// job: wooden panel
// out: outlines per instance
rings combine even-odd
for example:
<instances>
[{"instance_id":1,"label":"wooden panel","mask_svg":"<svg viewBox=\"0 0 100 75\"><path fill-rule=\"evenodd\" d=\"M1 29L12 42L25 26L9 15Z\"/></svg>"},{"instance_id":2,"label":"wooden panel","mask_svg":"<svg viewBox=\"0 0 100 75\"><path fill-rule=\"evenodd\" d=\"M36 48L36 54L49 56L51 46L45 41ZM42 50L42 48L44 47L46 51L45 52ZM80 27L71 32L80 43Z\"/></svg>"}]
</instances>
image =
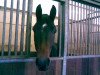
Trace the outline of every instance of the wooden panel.
<instances>
[{"instance_id":1,"label":"wooden panel","mask_svg":"<svg viewBox=\"0 0 100 75\"><path fill-rule=\"evenodd\" d=\"M39 71L36 66L34 61L26 62L18 62L8 63L10 62L6 63L0 63L0 75L61 75L62 65L62 61L60 60L55 60L51 61L49 68L47 71ZM100 63L100 58L87 58L89 59L85 58L83 59L79 58L81 59L68 59L67 66L67 75L100 75L100 67L99 69Z\"/></svg>"},{"instance_id":2,"label":"wooden panel","mask_svg":"<svg viewBox=\"0 0 100 75\"><path fill-rule=\"evenodd\" d=\"M22 62L8 63L4 63L0 64L0 75L61 75L61 61L57 60L58 61L51 61L49 68L47 71L39 71L36 66L35 63L36 62L26 62L28 63Z\"/></svg>"}]
</instances>

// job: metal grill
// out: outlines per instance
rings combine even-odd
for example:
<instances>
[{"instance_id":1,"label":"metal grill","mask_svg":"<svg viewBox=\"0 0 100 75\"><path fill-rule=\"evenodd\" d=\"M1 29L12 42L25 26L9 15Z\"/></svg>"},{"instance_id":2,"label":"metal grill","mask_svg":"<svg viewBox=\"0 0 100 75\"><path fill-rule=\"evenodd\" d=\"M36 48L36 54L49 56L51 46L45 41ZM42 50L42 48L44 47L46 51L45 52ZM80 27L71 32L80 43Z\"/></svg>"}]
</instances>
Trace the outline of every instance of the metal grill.
<instances>
[{"instance_id":1,"label":"metal grill","mask_svg":"<svg viewBox=\"0 0 100 75\"><path fill-rule=\"evenodd\" d=\"M83 4L73 1L70 0L69 3L69 15L70 13L69 18L69 36L70 34L69 38L68 47L68 51L67 55L70 56L88 55L99 55L100 53L100 42L99 44L100 40L100 36L99 38L100 30L100 9L98 8Z\"/></svg>"},{"instance_id":2,"label":"metal grill","mask_svg":"<svg viewBox=\"0 0 100 75\"><path fill-rule=\"evenodd\" d=\"M7 1L9 0L4 0L4 7L3 5L4 9L2 10L1 8L1 10L3 13L3 24L2 28L3 26L2 31L2 44L0 52L1 52L0 56L4 57L5 56L15 56L15 57L19 55L20 56L24 56L22 55L27 56L28 56L30 51L31 32L32 18L32 10L33 0L23 0L22 3L22 11L21 13L20 7L21 3L20 5L21 1L19 0L17 0L16 9L14 7L15 1L13 0L11 0L10 7L10 8L7 7ZM10 13L9 11L9 13L10 17L9 15L10 19L8 24L7 22L8 21L7 17L8 19L7 14L8 14L7 12L8 10L6 9L9 9ZM4 40L8 40L8 44L6 50L5 48L5 44L6 46L5 42L7 42ZM12 51L12 47L11 43L12 45L12 40L14 38L13 42L14 44L13 49ZM27 16L27 20L25 24L26 17L25 19L25 13ZM14 20L13 20L16 16L16 21L14 25ZM18 45L20 41L20 49L18 49ZM9 37L7 39L6 37L6 33ZM20 16L20 14L22 14L21 19L19 18ZM6 32L7 29L9 29L9 32ZM14 36L12 35L14 32L15 34ZM19 27L20 23L21 25L19 29ZM20 34L19 31L19 30L21 30ZM27 8L27 12L25 9ZM16 14L13 13L15 12ZM26 29L25 27L26 24ZM8 27L10 28L5 28ZM20 40L19 38L20 36ZM27 4L27 7L26 6Z\"/></svg>"}]
</instances>

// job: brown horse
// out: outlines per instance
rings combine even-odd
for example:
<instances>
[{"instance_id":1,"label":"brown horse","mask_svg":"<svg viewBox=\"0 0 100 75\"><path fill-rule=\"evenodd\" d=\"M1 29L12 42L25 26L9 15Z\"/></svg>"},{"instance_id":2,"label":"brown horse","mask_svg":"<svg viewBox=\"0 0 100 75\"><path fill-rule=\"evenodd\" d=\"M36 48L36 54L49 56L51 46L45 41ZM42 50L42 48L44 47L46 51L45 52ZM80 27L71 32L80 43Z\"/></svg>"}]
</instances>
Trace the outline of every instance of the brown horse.
<instances>
[{"instance_id":1,"label":"brown horse","mask_svg":"<svg viewBox=\"0 0 100 75\"><path fill-rule=\"evenodd\" d=\"M54 24L54 20L56 15L56 9L54 5L52 7L50 13L50 15L44 14L42 14L42 10L41 5L38 5L36 9L36 19L37 19L36 23L33 28L34 34L35 47L37 52L36 64L39 70L43 71L47 70L50 62L50 58L49 60L51 50L54 43L54 38L56 30L56 28Z\"/></svg>"}]
</instances>

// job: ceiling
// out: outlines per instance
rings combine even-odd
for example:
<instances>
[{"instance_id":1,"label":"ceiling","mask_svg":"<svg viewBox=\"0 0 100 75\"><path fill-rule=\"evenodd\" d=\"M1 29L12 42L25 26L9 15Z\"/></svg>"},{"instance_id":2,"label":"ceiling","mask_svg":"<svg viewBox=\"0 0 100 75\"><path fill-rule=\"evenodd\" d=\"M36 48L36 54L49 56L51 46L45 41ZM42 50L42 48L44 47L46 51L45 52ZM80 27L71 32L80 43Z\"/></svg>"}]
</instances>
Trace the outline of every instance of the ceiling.
<instances>
[{"instance_id":1,"label":"ceiling","mask_svg":"<svg viewBox=\"0 0 100 75\"><path fill-rule=\"evenodd\" d=\"M86 1L93 4L98 5L100 6L100 0L84 0L82 1Z\"/></svg>"},{"instance_id":2,"label":"ceiling","mask_svg":"<svg viewBox=\"0 0 100 75\"><path fill-rule=\"evenodd\" d=\"M72 0L75 1L86 4L96 7L100 8L100 0ZM67 0L65 0L55 0L53 1L63 2Z\"/></svg>"},{"instance_id":3,"label":"ceiling","mask_svg":"<svg viewBox=\"0 0 100 75\"><path fill-rule=\"evenodd\" d=\"M96 7L100 8L100 0L73 0L79 2L90 5Z\"/></svg>"}]
</instances>

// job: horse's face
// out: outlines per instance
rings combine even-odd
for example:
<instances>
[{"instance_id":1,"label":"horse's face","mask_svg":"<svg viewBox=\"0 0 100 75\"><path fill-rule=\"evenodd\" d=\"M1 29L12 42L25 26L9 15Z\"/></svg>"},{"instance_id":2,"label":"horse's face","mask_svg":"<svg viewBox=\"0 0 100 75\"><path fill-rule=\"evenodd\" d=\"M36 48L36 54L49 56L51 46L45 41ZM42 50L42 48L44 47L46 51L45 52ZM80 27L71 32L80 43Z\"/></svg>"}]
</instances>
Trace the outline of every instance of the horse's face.
<instances>
[{"instance_id":1,"label":"horse's face","mask_svg":"<svg viewBox=\"0 0 100 75\"><path fill-rule=\"evenodd\" d=\"M37 21L33 28L34 34L35 47L37 52L36 65L38 66L39 70L43 71L47 70L47 69L49 65L50 60L49 59L50 53L52 46L54 43L54 35L56 31L56 28L54 24L54 20L56 15L56 9L54 5L53 4L52 8L50 12L50 15L44 14L42 16L42 12L41 5L38 5L36 11L36 15Z\"/></svg>"}]
</instances>

